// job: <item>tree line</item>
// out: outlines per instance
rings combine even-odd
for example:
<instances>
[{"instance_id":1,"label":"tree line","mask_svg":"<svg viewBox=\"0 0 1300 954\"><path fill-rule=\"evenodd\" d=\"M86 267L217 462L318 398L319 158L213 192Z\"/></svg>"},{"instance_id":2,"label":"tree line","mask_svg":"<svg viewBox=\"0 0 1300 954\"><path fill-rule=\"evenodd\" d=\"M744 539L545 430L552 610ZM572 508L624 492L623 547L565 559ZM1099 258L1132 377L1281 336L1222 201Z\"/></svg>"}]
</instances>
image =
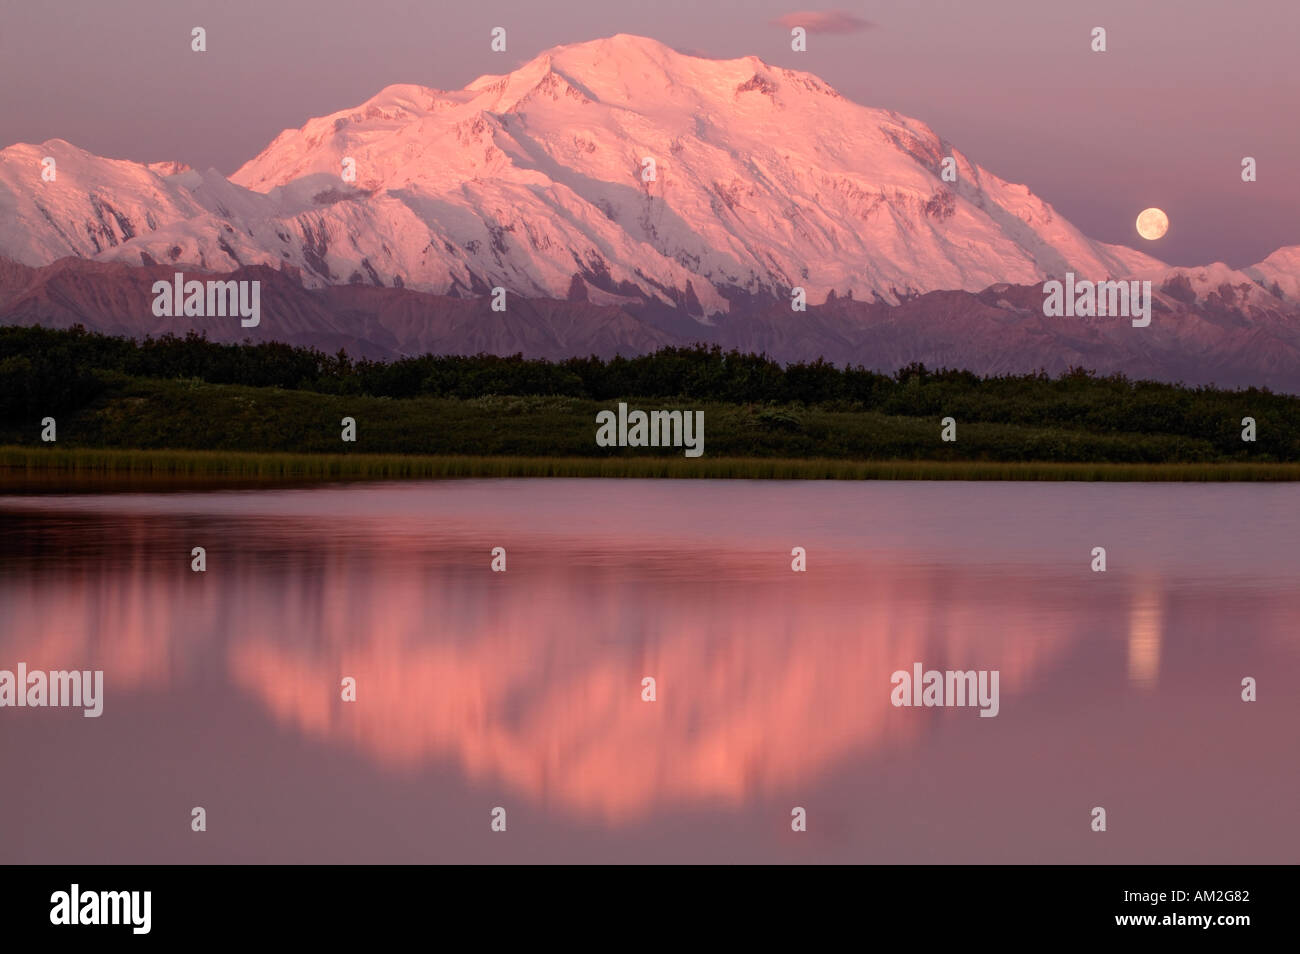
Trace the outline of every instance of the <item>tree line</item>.
<instances>
[{"instance_id":1,"label":"tree line","mask_svg":"<svg viewBox=\"0 0 1300 954\"><path fill-rule=\"evenodd\" d=\"M820 360L782 365L766 356L706 345L671 347L637 357L578 357L557 361L493 355L425 355L380 362L274 342L221 344L196 333L137 340L85 331L12 326L0 328L0 418L7 421L83 407L112 386L113 376L244 385L344 396L478 398L490 395L561 396L602 401L667 398L749 405L816 406L846 411L869 410L892 415L941 418L1118 433L1162 433L1210 440L1225 453L1241 454L1242 418L1256 419L1259 437L1251 452L1279 459L1300 459L1300 398L1259 389L1230 390L1137 380L1075 368L1054 377L1045 373L993 376L912 364L891 374Z\"/></svg>"}]
</instances>

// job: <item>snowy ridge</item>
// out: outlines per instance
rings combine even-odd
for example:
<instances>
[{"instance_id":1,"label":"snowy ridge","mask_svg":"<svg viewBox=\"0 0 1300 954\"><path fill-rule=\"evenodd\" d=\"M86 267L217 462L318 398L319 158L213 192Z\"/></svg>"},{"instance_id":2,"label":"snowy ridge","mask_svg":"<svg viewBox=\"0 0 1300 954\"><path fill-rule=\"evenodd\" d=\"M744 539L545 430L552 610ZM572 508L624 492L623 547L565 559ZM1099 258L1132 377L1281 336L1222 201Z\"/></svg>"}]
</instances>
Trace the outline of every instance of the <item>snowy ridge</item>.
<instances>
[{"instance_id":1,"label":"snowy ridge","mask_svg":"<svg viewBox=\"0 0 1300 954\"><path fill-rule=\"evenodd\" d=\"M997 179L917 120L852 103L813 75L771 66L755 57L719 61L684 55L648 38L622 36L552 48L509 74L481 77L459 92L396 84L357 106L285 131L230 178L166 163L144 164L99 158L60 140L0 150L0 254L34 267L70 255L134 264L156 263L219 271L257 264L298 268L309 287L357 283L468 297L500 284L519 295L610 302L640 297L679 307L705 321L745 296L782 297L800 285L814 304L836 295L895 303L935 289L977 291L998 283L1029 285L1071 270L1086 278L1170 277L1170 267L1138 251L1090 240L1026 188ZM1270 289L1300 300L1300 249L1283 249L1253 268L1228 276L1206 275L1204 289L1243 282L1271 299ZM58 181L42 182L38 163L47 154L58 160ZM356 160L356 182L344 183L339 175L345 156ZM946 155L957 161L957 183L939 177ZM644 157L655 159L655 181L642 181Z\"/></svg>"}]
</instances>

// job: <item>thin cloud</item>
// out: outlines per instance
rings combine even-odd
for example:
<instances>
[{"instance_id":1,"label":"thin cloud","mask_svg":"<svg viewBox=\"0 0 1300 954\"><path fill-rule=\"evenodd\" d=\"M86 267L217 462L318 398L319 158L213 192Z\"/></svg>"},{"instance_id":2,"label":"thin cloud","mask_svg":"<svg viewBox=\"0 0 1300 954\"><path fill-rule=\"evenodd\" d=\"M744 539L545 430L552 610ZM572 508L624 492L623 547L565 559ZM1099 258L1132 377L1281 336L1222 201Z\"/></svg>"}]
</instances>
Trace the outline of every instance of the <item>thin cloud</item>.
<instances>
[{"instance_id":1,"label":"thin cloud","mask_svg":"<svg viewBox=\"0 0 1300 954\"><path fill-rule=\"evenodd\" d=\"M772 23L786 28L803 27L810 34L846 34L860 32L876 28L877 24L852 13L838 10L830 11L809 11L790 13L774 19Z\"/></svg>"}]
</instances>

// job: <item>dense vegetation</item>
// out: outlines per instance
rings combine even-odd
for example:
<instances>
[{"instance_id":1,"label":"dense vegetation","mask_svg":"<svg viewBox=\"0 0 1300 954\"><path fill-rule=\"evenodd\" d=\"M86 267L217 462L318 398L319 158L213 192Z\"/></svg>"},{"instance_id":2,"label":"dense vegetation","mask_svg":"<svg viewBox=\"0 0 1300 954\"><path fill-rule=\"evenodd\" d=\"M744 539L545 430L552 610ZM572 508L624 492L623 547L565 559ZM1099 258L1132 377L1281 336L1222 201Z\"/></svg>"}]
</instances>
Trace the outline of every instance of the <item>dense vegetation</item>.
<instances>
[{"instance_id":1,"label":"dense vegetation","mask_svg":"<svg viewBox=\"0 0 1300 954\"><path fill-rule=\"evenodd\" d=\"M519 455L532 457L681 455L680 449L601 449L594 444L595 413L621 400L641 409L686 408L705 411L705 454L710 457L1112 462L1300 461L1300 399L1263 390L1230 391L1103 377L1079 369L1055 378L1042 374L982 378L969 372L908 367L890 375L818 361L782 366L766 357L705 347L673 348L636 358L577 358L556 362L492 356L430 356L379 363L274 343L221 345L195 335L134 341L86 332L0 327L0 443L38 445L41 417L57 417L60 446L395 454ZM340 419L348 415L358 421L357 444L340 443ZM940 442L940 417L958 421L958 441ZM1257 420L1258 441L1242 442L1242 417Z\"/></svg>"}]
</instances>

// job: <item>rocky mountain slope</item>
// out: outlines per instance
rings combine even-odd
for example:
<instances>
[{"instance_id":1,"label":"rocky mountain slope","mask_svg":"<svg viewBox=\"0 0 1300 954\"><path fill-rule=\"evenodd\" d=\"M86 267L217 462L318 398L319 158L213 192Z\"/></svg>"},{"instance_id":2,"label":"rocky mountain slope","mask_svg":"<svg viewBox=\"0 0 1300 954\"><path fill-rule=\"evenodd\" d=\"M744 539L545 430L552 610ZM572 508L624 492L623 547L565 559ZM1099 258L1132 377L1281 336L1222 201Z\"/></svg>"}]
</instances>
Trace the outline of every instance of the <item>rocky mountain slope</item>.
<instances>
[{"instance_id":1,"label":"rocky mountain slope","mask_svg":"<svg viewBox=\"0 0 1300 954\"><path fill-rule=\"evenodd\" d=\"M1247 317L1230 284L1191 305L1179 299L1185 286L1174 280L1156 292L1151 325L1137 330L1125 319L1062 319L1043 316L1041 286L995 285L981 292L935 291L894 304L839 298L794 316L785 302L734 310L705 327L662 305L641 301L619 305L545 298L515 299L505 313L492 313L488 298L460 298L366 284L307 288L295 270L250 266L220 277L262 282L262 323L248 330L233 318L157 319L151 314L152 282L171 279L171 267L126 265L69 258L39 269L0 259L0 315L5 323L69 327L75 324L132 337L199 330L215 341L275 340L379 358L426 353L471 354L485 352L557 359L577 355L630 355L702 341L767 354L781 361L826 359L890 372L914 362L991 374L1065 370L1074 366L1144 378L1300 393L1300 315L1285 307L1251 308Z\"/></svg>"}]
</instances>

